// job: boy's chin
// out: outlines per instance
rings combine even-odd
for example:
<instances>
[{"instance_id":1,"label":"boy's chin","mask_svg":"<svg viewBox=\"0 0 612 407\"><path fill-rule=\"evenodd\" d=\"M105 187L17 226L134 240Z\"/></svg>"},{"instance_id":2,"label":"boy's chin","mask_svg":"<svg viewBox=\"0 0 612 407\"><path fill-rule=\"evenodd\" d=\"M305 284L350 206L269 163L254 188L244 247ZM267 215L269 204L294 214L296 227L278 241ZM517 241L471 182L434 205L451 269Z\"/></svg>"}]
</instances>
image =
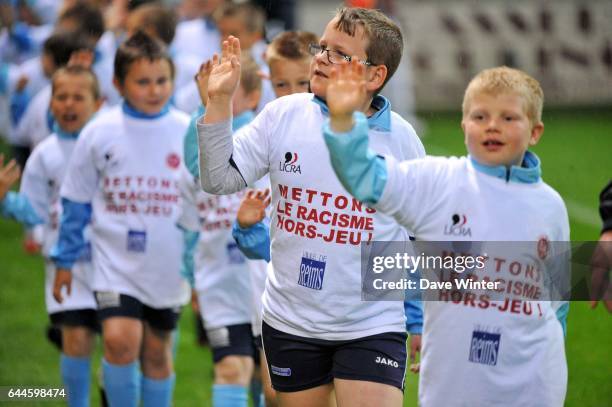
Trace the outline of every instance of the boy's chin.
<instances>
[{"instance_id":1,"label":"boy's chin","mask_svg":"<svg viewBox=\"0 0 612 407\"><path fill-rule=\"evenodd\" d=\"M310 82L310 92L311 92L318 97L325 100L326 96L327 84L323 82L320 78L313 78Z\"/></svg>"},{"instance_id":2,"label":"boy's chin","mask_svg":"<svg viewBox=\"0 0 612 407\"><path fill-rule=\"evenodd\" d=\"M67 133L74 133L78 131L82 126L71 124L66 124L58 123L59 128L63 131Z\"/></svg>"}]
</instances>

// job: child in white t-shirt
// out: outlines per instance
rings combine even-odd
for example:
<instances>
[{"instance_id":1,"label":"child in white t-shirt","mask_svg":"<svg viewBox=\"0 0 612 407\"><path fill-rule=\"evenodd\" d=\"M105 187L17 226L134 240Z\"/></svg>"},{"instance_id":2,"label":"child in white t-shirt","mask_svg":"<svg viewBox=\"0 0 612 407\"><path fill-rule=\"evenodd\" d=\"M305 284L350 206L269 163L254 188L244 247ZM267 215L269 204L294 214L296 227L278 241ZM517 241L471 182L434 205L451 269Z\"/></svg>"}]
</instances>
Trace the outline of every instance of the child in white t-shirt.
<instances>
[{"instance_id":1,"label":"child in white t-shirt","mask_svg":"<svg viewBox=\"0 0 612 407\"><path fill-rule=\"evenodd\" d=\"M417 242L456 241L480 242L491 250L474 253L485 256L484 271L470 271L470 279L497 281L495 290L478 294L466 290L450 297L447 291L441 290L425 301L423 346L420 369L419 400L422 406L494 405L499 406L563 406L568 378L563 336L568 303L547 292L546 276L540 267L543 261L558 256L567 264L565 249L550 242L569 242L569 224L566 208L559 194L541 180L540 159L527 149L538 142L544 129L541 119L543 92L538 82L524 72L506 67L483 70L468 85L464 97L462 127L469 156L459 158L430 157L423 159L400 162L390 155L376 156L368 147L367 129L363 115L356 112L365 97L364 68L354 63L333 72L327 92L331 121L323 127L334 169L343 185L357 198L379 211L392 215L398 223L414 231ZM535 289L517 296L517 289L528 285ZM506 242L492 246L486 242Z\"/></svg>"},{"instance_id":2,"label":"child in white t-shirt","mask_svg":"<svg viewBox=\"0 0 612 407\"><path fill-rule=\"evenodd\" d=\"M339 404L401 405L406 357L404 311L402 302L362 302L359 266L361 253L360 244L373 240L408 240L408 232L388 218L383 217L349 197L334 176L321 138L316 137L328 111L325 101L327 83L332 66L346 63L353 58L368 68L368 97L361 108L369 115L368 124L372 135L377 141L377 151L407 158L424 156L424 149L411 126L391 111L388 100L377 94L394 72L401 58L402 36L396 25L378 11L344 8L329 22L318 44L312 44L310 50L314 57L311 64L310 87L314 94L293 94L270 102L252 123L240 130L233 139L229 130L231 111L229 102L237 86L240 46L237 39L230 37L224 44L221 58L215 58L215 66L208 82L208 101L206 115L198 122L201 182L206 191L217 194L233 193L269 173L272 187L271 259L263 299L263 341L273 386L280 404L329 405L335 397Z\"/></svg>"},{"instance_id":3,"label":"child in white t-shirt","mask_svg":"<svg viewBox=\"0 0 612 407\"><path fill-rule=\"evenodd\" d=\"M47 311L53 325L60 327L62 335L62 353L60 365L62 377L70 405L85 405L89 403L89 392L91 356L95 343L95 334L99 329L96 312L96 305L91 285L91 254L88 242L84 247L73 267L74 278L70 297L61 304L53 299L52 292L56 269L49 257L52 246L57 242L59 219L61 215L61 207L59 193L68 163L81 130L99 108L102 102L97 80L93 72L80 66L72 66L55 71L51 81L51 99L49 107L55 122L53 133L34 149L26 164L19 194L11 193L6 206L11 208L12 216L29 226L43 225L43 254L46 259L45 296Z\"/></svg>"},{"instance_id":4,"label":"child in white t-shirt","mask_svg":"<svg viewBox=\"0 0 612 407\"><path fill-rule=\"evenodd\" d=\"M63 211L58 244L52 256L58 268L53 291L54 296L60 303L70 292L72 274L70 270L83 244L83 227L92 219L93 283L104 342L104 383L110 405L137 406L140 402L170 406L175 378L172 365L171 334L176 327L181 306L187 302L189 292L186 282L180 277L181 235L176 225L179 213L179 182L182 165L182 139L188 124L188 116L169 107L169 100L172 93L174 72L173 63L162 44L143 33L136 33L119 47L115 59L114 82L124 99L121 105L112 108L101 114L86 127L75 148L61 191Z\"/></svg>"},{"instance_id":5,"label":"child in white t-shirt","mask_svg":"<svg viewBox=\"0 0 612 407\"><path fill-rule=\"evenodd\" d=\"M214 365L214 381L212 391L213 405L247 406L249 387L254 370L255 343L252 334L252 297L249 261L243 256L231 234L233 224L243 192L222 196L211 195L201 190L197 176L184 169L181 181L182 213L178 223L184 231L184 270L189 275L197 294L199 310L211 349ZM233 100L233 112L235 116L232 126L235 131L252 120L261 94L261 81L258 64L247 55L242 55L240 88ZM189 133L195 137L196 120L201 114L203 107L199 114L193 116L186 142L190 140ZM208 75L212 64L205 64L199 75ZM188 168L197 168L197 162L188 162ZM259 400L259 394L253 394L254 399Z\"/></svg>"}]
</instances>

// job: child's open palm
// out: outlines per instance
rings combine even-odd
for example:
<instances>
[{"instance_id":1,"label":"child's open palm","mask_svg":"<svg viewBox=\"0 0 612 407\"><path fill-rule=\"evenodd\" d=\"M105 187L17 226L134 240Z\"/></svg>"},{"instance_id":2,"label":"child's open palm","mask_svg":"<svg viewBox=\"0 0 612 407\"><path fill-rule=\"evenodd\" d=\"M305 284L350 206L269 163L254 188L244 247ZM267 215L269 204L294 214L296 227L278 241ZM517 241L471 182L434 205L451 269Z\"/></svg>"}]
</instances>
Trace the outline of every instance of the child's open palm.
<instances>
[{"instance_id":1,"label":"child's open palm","mask_svg":"<svg viewBox=\"0 0 612 407\"><path fill-rule=\"evenodd\" d=\"M353 112L361 109L364 105L367 98L365 73L367 68L354 56L350 63L334 66L331 73L326 94L329 111L331 116L340 117L344 117L351 116Z\"/></svg>"},{"instance_id":2,"label":"child's open palm","mask_svg":"<svg viewBox=\"0 0 612 407\"><path fill-rule=\"evenodd\" d=\"M208 82L207 91L204 81L207 75L197 76L200 93L207 92L209 99L218 98L226 98L231 99L239 83L240 75L240 56L241 52L239 39L230 35L227 40L223 41L221 57L215 54L212 60L212 68L208 77Z\"/></svg>"},{"instance_id":3,"label":"child's open palm","mask_svg":"<svg viewBox=\"0 0 612 407\"><path fill-rule=\"evenodd\" d=\"M237 215L237 220L240 227L247 228L252 226L264 219L266 214L265 211L266 207L270 204L271 198L269 189L262 190L250 190L241 202Z\"/></svg>"}]
</instances>

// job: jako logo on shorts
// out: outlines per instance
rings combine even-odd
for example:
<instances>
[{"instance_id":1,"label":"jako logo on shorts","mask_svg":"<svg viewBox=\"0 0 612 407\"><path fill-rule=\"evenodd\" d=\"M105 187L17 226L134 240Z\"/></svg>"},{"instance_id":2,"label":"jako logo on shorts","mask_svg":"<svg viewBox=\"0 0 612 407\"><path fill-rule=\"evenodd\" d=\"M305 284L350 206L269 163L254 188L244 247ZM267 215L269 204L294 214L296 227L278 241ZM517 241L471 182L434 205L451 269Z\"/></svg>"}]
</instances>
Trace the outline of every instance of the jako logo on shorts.
<instances>
[{"instance_id":1,"label":"jako logo on shorts","mask_svg":"<svg viewBox=\"0 0 612 407\"><path fill-rule=\"evenodd\" d=\"M298 284L305 287L317 290L321 290L322 288L326 263L326 256L316 254L312 253L304 252L301 262Z\"/></svg>"},{"instance_id":2,"label":"jako logo on shorts","mask_svg":"<svg viewBox=\"0 0 612 407\"><path fill-rule=\"evenodd\" d=\"M498 333L494 333L479 331L473 331L473 335L470 344L469 361L482 364L494 366L497 364L498 358L500 339L501 335Z\"/></svg>"}]
</instances>

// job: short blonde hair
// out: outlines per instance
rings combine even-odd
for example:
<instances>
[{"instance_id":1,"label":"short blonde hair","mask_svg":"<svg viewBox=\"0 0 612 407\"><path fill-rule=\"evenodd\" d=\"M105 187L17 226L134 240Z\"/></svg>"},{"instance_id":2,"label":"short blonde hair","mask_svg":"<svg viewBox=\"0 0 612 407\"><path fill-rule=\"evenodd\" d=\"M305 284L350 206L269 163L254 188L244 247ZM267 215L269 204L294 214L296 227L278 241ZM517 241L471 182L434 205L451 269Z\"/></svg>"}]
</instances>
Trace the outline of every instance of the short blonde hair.
<instances>
[{"instance_id":1,"label":"short blonde hair","mask_svg":"<svg viewBox=\"0 0 612 407\"><path fill-rule=\"evenodd\" d=\"M247 95L255 91L260 90L262 86L262 82L260 74L260 68L254 60L248 53L244 52L241 56L240 62L241 68L240 86L241 86Z\"/></svg>"},{"instance_id":2,"label":"short blonde hair","mask_svg":"<svg viewBox=\"0 0 612 407\"><path fill-rule=\"evenodd\" d=\"M519 95L524 101L525 112L533 125L540 123L541 121L544 97L542 89L538 81L524 72L519 70L503 66L483 70L479 73L471 80L466 89L463 100L462 107L463 117L467 114L471 100L475 94L484 93L495 95L506 93L513 93Z\"/></svg>"},{"instance_id":3,"label":"short blonde hair","mask_svg":"<svg viewBox=\"0 0 612 407\"><path fill-rule=\"evenodd\" d=\"M286 31L276 36L266 49L265 59L268 65L277 60L291 60L295 61L308 60L312 57L309 51L309 45L313 43L318 45L319 37L312 33L305 31Z\"/></svg>"}]
</instances>

